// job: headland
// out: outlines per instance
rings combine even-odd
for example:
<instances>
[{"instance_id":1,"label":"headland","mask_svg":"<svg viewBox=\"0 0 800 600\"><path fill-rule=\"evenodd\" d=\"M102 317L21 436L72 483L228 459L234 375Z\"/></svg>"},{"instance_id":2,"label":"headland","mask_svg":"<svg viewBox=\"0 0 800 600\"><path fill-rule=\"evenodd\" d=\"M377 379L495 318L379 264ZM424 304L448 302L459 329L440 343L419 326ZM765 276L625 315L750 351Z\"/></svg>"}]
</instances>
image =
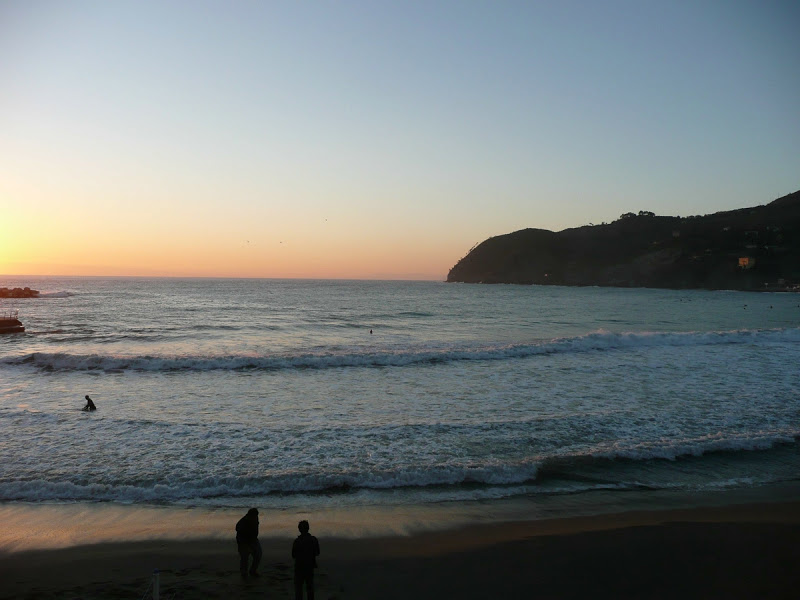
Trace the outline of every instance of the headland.
<instances>
[{"instance_id":1,"label":"headland","mask_svg":"<svg viewBox=\"0 0 800 600\"><path fill-rule=\"evenodd\" d=\"M800 291L800 190L764 205L701 216L680 217L658 216L649 211L622 214L615 222L568 229L558 232L540 229L526 229L488 239L476 246L451 269L447 278L447 282L668 288L675 289L719 289L753 291Z\"/></svg>"}]
</instances>

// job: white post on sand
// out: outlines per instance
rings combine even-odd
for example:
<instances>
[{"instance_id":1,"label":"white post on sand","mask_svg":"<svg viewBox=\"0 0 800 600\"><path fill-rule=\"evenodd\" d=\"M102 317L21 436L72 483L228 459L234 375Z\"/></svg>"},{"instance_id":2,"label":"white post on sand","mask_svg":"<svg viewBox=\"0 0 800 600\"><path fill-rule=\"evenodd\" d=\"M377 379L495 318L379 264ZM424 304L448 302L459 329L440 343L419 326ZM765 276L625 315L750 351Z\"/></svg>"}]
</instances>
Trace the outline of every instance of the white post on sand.
<instances>
[{"instance_id":1,"label":"white post on sand","mask_svg":"<svg viewBox=\"0 0 800 600\"><path fill-rule=\"evenodd\" d=\"M154 568L153 575L153 589L152 596L153 600L159 600L159 570Z\"/></svg>"}]
</instances>

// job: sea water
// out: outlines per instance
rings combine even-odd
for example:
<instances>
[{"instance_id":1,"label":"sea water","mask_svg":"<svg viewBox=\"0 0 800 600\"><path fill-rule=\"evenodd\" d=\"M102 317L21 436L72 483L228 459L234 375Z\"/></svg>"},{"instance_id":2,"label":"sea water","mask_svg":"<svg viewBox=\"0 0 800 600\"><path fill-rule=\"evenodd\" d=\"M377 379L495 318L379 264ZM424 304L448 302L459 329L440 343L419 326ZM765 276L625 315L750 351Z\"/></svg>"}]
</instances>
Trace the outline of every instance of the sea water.
<instances>
[{"instance_id":1,"label":"sea water","mask_svg":"<svg viewBox=\"0 0 800 600\"><path fill-rule=\"evenodd\" d=\"M4 507L35 503L123 504L147 507L294 509L430 507L473 501L490 513L493 503L516 499L554 505L594 498L613 504L633 490L641 494L755 489L800 482L800 295L744 292L453 284L435 282L102 278L4 278L0 286L29 286L44 292L39 299L0 300L0 310L18 309L27 332L0 337L0 500ZM82 413L86 393L99 410Z\"/></svg>"}]
</instances>

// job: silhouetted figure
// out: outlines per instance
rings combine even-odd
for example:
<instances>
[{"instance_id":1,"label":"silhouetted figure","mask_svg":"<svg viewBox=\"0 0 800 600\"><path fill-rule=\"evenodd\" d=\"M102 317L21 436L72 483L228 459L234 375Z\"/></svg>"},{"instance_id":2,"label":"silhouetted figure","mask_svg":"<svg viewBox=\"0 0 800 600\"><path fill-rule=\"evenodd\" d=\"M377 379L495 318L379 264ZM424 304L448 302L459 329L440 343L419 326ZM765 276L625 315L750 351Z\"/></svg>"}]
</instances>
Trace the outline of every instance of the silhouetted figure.
<instances>
[{"instance_id":1,"label":"silhouetted figure","mask_svg":"<svg viewBox=\"0 0 800 600\"><path fill-rule=\"evenodd\" d=\"M249 555L253 556L252 564L249 569L249 575L255 577L259 576L257 569L262 557L262 549L258 537L258 529L259 525L258 512L257 508L251 508L244 517L239 520L236 525L236 538L240 560L240 572L242 577L246 578L248 574L248 569Z\"/></svg>"},{"instance_id":2,"label":"silhouetted figure","mask_svg":"<svg viewBox=\"0 0 800 600\"><path fill-rule=\"evenodd\" d=\"M295 592L295 600L302 600L303 596L303 586L304 582L306 586L306 592L308 600L314 600L314 588L313 579L314 569L317 565L316 558L320 553L319 543L316 537L309 534L309 523L305 519L299 522L298 527L300 534L293 543L292 550L292 554L295 564L294 576Z\"/></svg>"},{"instance_id":3,"label":"silhouetted figure","mask_svg":"<svg viewBox=\"0 0 800 600\"><path fill-rule=\"evenodd\" d=\"M371 336L373 334L373 330L371 328L369 332Z\"/></svg>"},{"instance_id":4,"label":"silhouetted figure","mask_svg":"<svg viewBox=\"0 0 800 600\"><path fill-rule=\"evenodd\" d=\"M86 395L85 398L87 402L87 403L82 410L85 411L95 411L96 407L89 395Z\"/></svg>"}]
</instances>

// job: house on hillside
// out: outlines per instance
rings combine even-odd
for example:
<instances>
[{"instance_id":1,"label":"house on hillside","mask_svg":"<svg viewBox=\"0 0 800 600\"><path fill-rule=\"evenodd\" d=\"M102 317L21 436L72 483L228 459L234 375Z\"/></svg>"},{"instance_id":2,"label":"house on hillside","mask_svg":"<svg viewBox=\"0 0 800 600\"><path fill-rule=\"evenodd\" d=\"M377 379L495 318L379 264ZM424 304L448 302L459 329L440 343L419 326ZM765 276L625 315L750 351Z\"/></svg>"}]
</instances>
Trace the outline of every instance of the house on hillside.
<instances>
[{"instance_id":1,"label":"house on hillside","mask_svg":"<svg viewBox=\"0 0 800 600\"><path fill-rule=\"evenodd\" d=\"M738 260L738 265L740 269L745 270L752 269L755 264L755 259L752 257L740 257Z\"/></svg>"}]
</instances>

